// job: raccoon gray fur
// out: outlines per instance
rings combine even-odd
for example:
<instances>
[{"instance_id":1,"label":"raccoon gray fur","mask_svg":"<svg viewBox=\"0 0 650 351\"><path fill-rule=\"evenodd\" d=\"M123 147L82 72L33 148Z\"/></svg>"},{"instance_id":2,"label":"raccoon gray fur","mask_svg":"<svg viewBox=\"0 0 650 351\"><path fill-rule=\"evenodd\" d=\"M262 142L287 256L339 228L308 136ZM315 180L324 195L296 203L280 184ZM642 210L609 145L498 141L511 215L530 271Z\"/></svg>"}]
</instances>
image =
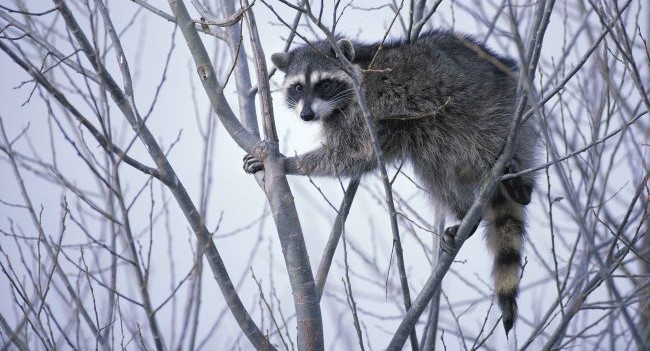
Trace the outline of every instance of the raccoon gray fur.
<instances>
[{"instance_id":1,"label":"raccoon gray fur","mask_svg":"<svg viewBox=\"0 0 650 351\"><path fill-rule=\"evenodd\" d=\"M461 36L449 31L434 31L423 34L414 44L398 41L387 43L378 51L380 43L368 44L341 39L338 44L345 57L363 72L363 84L381 147L387 162L410 161L418 178L433 200L444 205L459 219L464 217L475 198L476 193L501 151L515 112L518 67L513 60L498 55L468 36ZM322 127L322 147L298 156L285 158L285 169L288 174L335 176L359 176L374 170L377 165L369 133L352 88L351 79L341 67L328 41L317 41L293 49L289 52L273 54L271 59L277 68L285 73L284 91L287 104L305 121L318 121ZM487 244L494 255L493 274L494 287L503 316L503 324L507 334L514 325L517 315L517 297L525 232L524 206L530 202L535 178L528 174L500 184L483 216L487 229ZM530 121L522 126L515 155L505 172L513 172L534 165L535 133ZM454 237L458 226L448 227L443 238L443 249L449 253L454 251ZM244 159L246 172L252 173L262 169L262 163L248 154Z\"/></svg>"}]
</instances>

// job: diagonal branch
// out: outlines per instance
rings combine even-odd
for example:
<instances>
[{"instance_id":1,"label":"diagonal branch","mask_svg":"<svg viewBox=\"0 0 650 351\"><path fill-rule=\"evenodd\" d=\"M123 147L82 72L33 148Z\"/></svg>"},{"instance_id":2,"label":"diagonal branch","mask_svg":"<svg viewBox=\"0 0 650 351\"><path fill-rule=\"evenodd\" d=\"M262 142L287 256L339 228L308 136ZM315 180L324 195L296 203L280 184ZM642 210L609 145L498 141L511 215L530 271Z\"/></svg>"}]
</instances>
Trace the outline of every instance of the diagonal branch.
<instances>
[{"instance_id":1,"label":"diagonal branch","mask_svg":"<svg viewBox=\"0 0 650 351\"><path fill-rule=\"evenodd\" d=\"M339 208L337 216L326 245L317 271L316 280L316 284L319 298L321 298L334 255L343 231L346 219L360 183L360 178L354 178L349 183L345 191L344 197Z\"/></svg>"}]
</instances>

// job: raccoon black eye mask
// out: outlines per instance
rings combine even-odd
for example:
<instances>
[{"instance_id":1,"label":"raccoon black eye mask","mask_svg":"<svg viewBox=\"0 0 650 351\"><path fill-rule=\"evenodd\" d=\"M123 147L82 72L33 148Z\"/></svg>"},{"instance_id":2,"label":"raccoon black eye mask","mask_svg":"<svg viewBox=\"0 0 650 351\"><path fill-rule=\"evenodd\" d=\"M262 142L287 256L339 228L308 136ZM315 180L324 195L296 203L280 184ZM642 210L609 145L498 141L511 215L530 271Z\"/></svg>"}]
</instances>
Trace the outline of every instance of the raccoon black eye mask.
<instances>
[{"instance_id":1,"label":"raccoon black eye mask","mask_svg":"<svg viewBox=\"0 0 650 351\"><path fill-rule=\"evenodd\" d=\"M416 43L397 41L385 44L375 57L380 43L358 43L343 39L337 44L347 59L364 71L363 84L386 162L410 161L419 180L433 200L443 205L459 219L465 217L485 176L499 155L515 112L517 64L512 60L496 54L471 38L446 31L423 33ZM270 57L275 66L285 73L284 94L287 104L303 121L322 123L322 147L304 154L283 159L287 174L334 176L359 176L376 169L376 161L364 118L356 102L349 78L332 60L335 56L328 41L317 41ZM506 334L511 330L517 317L517 303L525 229L525 205L530 203L535 181L533 175L527 174L501 183L482 216L487 228L487 244L494 257L493 280ZM536 143L533 122L528 122L520 128L519 142L512 161L505 171L511 174L534 165ZM449 253L456 251L455 236L458 226L446 228L441 247ZM251 174L262 169L262 162L248 155L244 159L244 169ZM373 58L372 70L367 70Z\"/></svg>"}]
</instances>

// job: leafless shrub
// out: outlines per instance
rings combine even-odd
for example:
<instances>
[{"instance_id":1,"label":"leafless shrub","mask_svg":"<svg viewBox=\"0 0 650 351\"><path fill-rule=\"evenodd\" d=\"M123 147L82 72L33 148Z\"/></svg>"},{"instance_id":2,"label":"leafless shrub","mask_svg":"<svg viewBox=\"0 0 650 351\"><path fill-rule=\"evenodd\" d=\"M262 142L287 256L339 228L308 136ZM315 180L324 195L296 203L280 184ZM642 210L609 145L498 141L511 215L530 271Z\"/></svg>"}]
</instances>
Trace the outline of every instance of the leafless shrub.
<instances>
[{"instance_id":1,"label":"leafless shrub","mask_svg":"<svg viewBox=\"0 0 650 351\"><path fill-rule=\"evenodd\" d=\"M54 0L49 4L16 0L0 4L0 39L3 97L0 112L0 214L0 293L0 337L3 349L314 349L433 349L650 349L649 135L650 6L643 0L433 1L295 1L169 0L169 6L147 1ZM305 144L287 111L271 100L279 82L265 55L317 37L333 39L336 34L381 42L395 36L416 39L428 27L452 27L524 62L519 83L534 108L520 110L515 120L536 119L544 152L536 167L519 173L538 172L541 181L528 212L531 221L520 303L520 320L508 341L498 326L500 317L492 296L481 237L467 239L496 183L514 176L500 171L512 155L518 128L504 142L504 149L457 234L464 248L454 257L438 252L438 236L445 224L444 212L420 201L422 192L407 166L386 164L376 143L380 176L349 180L287 179L278 153L292 154L295 142ZM255 175L259 188L241 170L240 157L249 152L264 160L265 171ZM354 80L361 108L368 111L359 81Z\"/></svg>"}]
</instances>

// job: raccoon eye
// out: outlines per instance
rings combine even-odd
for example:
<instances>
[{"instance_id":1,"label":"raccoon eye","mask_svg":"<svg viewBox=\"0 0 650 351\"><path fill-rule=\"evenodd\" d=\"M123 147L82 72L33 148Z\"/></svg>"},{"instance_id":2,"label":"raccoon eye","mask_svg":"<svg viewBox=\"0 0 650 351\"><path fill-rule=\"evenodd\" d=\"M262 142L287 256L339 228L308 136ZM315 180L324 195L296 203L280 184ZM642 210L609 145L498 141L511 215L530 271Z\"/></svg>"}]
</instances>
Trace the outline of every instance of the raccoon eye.
<instances>
[{"instance_id":1,"label":"raccoon eye","mask_svg":"<svg viewBox=\"0 0 650 351\"><path fill-rule=\"evenodd\" d=\"M303 86L300 84L296 84L295 86L295 90L298 92L302 92L303 90Z\"/></svg>"},{"instance_id":2,"label":"raccoon eye","mask_svg":"<svg viewBox=\"0 0 650 351\"><path fill-rule=\"evenodd\" d=\"M323 88L327 88L332 84L328 81L323 81L321 85Z\"/></svg>"}]
</instances>

